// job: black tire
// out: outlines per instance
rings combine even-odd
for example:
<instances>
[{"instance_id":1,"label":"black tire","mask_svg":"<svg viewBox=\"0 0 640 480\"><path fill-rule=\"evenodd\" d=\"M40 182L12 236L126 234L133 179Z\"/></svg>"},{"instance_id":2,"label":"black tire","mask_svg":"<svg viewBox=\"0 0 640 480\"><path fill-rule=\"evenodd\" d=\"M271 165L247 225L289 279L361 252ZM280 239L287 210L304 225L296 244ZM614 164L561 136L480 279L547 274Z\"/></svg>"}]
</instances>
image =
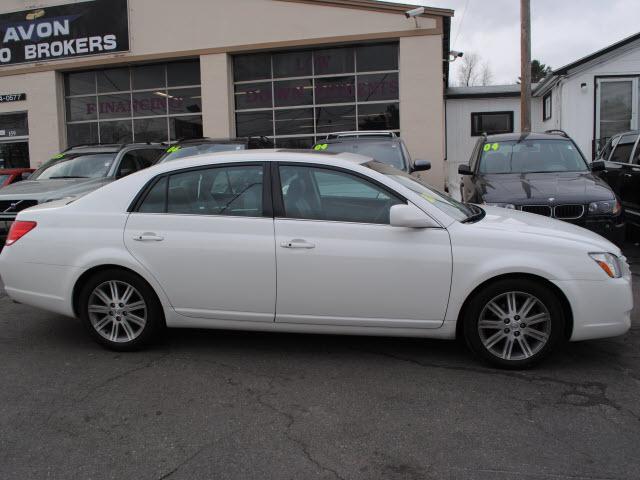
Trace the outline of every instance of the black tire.
<instances>
[{"instance_id":1,"label":"black tire","mask_svg":"<svg viewBox=\"0 0 640 480\"><path fill-rule=\"evenodd\" d=\"M508 369L525 369L533 366L547 357L564 338L566 321L561 302L556 293L541 282L529 279L504 279L495 281L474 294L466 307L463 319L463 331L465 340L470 349L483 360L497 367ZM527 306L526 301L533 304L526 318L521 318L518 312L523 313L523 308L508 311L510 301L522 307ZM506 314L498 315L496 311ZM530 318L531 324L526 323Z\"/></svg>"},{"instance_id":2,"label":"black tire","mask_svg":"<svg viewBox=\"0 0 640 480\"><path fill-rule=\"evenodd\" d=\"M153 289L144 279L129 271L118 269L110 269L96 273L87 280L80 291L78 304L80 319L91 335L97 342L109 349L119 351L130 351L137 350L151 343L165 329L165 322L162 307ZM123 299L128 291L126 285L131 286L134 291L130 294L131 304L126 304L134 307L140 305L140 301L144 302L144 306L133 310L126 308L120 308L123 304L107 304L96 291L99 287L102 294L112 284L116 285L116 295ZM115 328L117 341L107 337L112 337ZM90 301L94 302L90 313L89 305ZM142 317L144 311L144 324L138 320ZM99 328L103 322L107 322L103 328ZM103 308L110 309L103 313Z\"/></svg>"}]
</instances>

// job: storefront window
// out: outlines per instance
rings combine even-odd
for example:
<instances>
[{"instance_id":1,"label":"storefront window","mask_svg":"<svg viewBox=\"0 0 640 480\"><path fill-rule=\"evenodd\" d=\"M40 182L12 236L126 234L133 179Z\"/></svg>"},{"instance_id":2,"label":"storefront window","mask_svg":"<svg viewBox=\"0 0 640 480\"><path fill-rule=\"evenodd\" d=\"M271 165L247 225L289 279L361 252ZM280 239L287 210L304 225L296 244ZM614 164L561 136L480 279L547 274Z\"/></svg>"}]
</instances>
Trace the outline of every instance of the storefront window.
<instances>
[{"instance_id":1,"label":"storefront window","mask_svg":"<svg viewBox=\"0 0 640 480\"><path fill-rule=\"evenodd\" d=\"M398 43L366 45L243 55L234 56L234 81L236 124L237 136L263 135L275 139L276 146L283 147L311 146L313 142L329 133L344 130L364 130L381 129L399 131Z\"/></svg>"},{"instance_id":2,"label":"storefront window","mask_svg":"<svg viewBox=\"0 0 640 480\"><path fill-rule=\"evenodd\" d=\"M67 141L69 146L92 143L158 142L202 136L200 70L199 61L183 61L164 64L153 64L80 72L70 72L65 75L65 102L67 129Z\"/></svg>"}]
</instances>

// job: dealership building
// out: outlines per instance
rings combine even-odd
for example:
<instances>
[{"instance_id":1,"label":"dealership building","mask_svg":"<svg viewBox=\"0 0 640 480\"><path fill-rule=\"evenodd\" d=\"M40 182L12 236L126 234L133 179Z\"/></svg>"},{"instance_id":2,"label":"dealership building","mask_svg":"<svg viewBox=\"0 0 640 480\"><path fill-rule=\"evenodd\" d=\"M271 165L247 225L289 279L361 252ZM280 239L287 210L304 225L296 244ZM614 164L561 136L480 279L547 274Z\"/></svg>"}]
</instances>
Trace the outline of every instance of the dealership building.
<instances>
[{"instance_id":1,"label":"dealership building","mask_svg":"<svg viewBox=\"0 0 640 480\"><path fill-rule=\"evenodd\" d=\"M451 10L428 8L413 18L404 14L415 6L366 0L144 0L39 1L3 0L0 4L0 167L37 166L69 146L92 143L164 142L196 137L268 136L280 147L307 148L330 132L350 130L393 130L403 137L413 157L430 160L434 166L426 178L435 185L444 186L445 137L444 90L448 77L449 38Z\"/></svg>"}]
</instances>

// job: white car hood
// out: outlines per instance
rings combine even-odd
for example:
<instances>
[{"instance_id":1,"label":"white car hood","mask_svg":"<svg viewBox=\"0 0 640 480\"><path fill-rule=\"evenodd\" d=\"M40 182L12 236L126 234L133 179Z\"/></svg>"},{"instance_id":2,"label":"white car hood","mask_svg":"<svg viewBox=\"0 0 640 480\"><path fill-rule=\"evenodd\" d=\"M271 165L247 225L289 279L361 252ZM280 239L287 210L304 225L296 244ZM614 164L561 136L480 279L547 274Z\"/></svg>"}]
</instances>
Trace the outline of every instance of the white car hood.
<instances>
[{"instance_id":1,"label":"white car hood","mask_svg":"<svg viewBox=\"0 0 640 480\"><path fill-rule=\"evenodd\" d=\"M564 221L554 219L540 215L498 207L491 207L483 205L486 215L482 220L472 225L477 228L483 229L502 230L506 232L518 232L550 238L563 239L584 244L591 252L610 252L620 256L621 252L617 246L603 237L591 231Z\"/></svg>"}]
</instances>

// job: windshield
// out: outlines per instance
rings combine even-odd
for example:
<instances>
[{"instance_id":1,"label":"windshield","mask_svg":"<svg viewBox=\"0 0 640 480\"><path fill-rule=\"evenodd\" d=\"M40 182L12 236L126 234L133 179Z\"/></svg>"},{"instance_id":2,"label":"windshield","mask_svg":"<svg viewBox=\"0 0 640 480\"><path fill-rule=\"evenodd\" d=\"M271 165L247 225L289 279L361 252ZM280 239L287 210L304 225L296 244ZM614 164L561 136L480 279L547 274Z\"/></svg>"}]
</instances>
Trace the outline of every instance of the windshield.
<instances>
[{"instance_id":1,"label":"windshield","mask_svg":"<svg viewBox=\"0 0 640 480\"><path fill-rule=\"evenodd\" d=\"M587 164L576 146L570 140L555 139L551 140L533 140L494 142L484 143L478 173L485 174L568 172L580 172L589 170Z\"/></svg>"},{"instance_id":2,"label":"windshield","mask_svg":"<svg viewBox=\"0 0 640 480\"><path fill-rule=\"evenodd\" d=\"M341 142L322 144L327 146L323 151L339 153L346 152L368 156L378 161L392 166L401 170L406 170L406 164L401 147L399 142L378 142L364 141L360 142L354 141Z\"/></svg>"},{"instance_id":3,"label":"windshield","mask_svg":"<svg viewBox=\"0 0 640 480\"><path fill-rule=\"evenodd\" d=\"M458 221L463 221L478 213L476 210L465 204L457 201L445 194L424 183L419 179L393 167L376 161L364 163L364 166L383 174L416 193L429 202L437 208Z\"/></svg>"},{"instance_id":4,"label":"windshield","mask_svg":"<svg viewBox=\"0 0 640 480\"><path fill-rule=\"evenodd\" d=\"M159 161L159 163L178 159L190 156L208 153L212 153L229 151L246 150L246 145L242 143L202 143L204 144L181 146L177 145L171 146Z\"/></svg>"},{"instance_id":5,"label":"windshield","mask_svg":"<svg viewBox=\"0 0 640 480\"><path fill-rule=\"evenodd\" d=\"M0 175L0 186L1 186L8 180L10 176L8 175Z\"/></svg>"},{"instance_id":6,"label":"windshield","mask_svg":"<svg viewBox=\"0 0 640 480\"><path fill-rule=\"evenodd\" d=\"M106 176L116 156L116 153L101 153L75 154L65 154L60 158L53 158L40 167L30 178L30 180L38 180L62 178L101 178Z\"/></svg>"}]
</instances>

